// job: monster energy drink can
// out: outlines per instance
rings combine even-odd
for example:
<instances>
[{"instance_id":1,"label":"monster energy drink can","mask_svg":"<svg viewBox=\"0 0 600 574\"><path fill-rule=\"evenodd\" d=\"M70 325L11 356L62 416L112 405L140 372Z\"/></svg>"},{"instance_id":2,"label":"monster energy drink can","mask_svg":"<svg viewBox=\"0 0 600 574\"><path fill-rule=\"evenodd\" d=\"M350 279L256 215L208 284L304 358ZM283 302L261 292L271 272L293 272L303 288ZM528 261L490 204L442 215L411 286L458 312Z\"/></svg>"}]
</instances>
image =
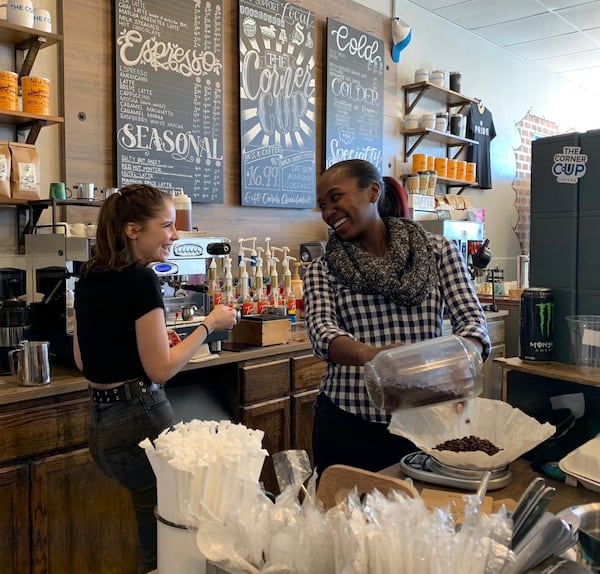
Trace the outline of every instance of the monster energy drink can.
<instances>
[{"instance_id":1,"label":"monster energy drink can","mask_svg":"<svg viewBox=\"0 0 600 574\"><path fill-rule=\"evenodd\" d=\"M521 297L520 332L520 359L531 361L551 361L553 352L554 305L552 292L550 288L536 288L532 287L524 290Z\"/></svg>"}]
</instances>

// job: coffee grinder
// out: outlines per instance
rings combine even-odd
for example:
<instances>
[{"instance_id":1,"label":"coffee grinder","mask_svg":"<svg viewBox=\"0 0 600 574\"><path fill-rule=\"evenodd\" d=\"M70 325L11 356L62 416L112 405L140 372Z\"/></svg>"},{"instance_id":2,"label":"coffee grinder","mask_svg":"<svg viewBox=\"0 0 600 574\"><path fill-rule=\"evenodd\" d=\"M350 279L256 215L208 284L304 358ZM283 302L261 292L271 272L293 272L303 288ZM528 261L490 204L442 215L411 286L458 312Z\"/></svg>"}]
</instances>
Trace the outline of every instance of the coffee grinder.
<instances>
[{"instance_id":1,"label":"coffee grinder","mask_svg":"<svg viewBox=\"0 0 600 574\"><path fill-rule=\"evenodd\" d=\"M10 374L10 367L8 361L8 355L9 351L16 349L21 341L28 339L30 326L28 307L24 298L26 294L26 271L15 268L0 268L0 374Z\"/></svg>"}]
</instances>

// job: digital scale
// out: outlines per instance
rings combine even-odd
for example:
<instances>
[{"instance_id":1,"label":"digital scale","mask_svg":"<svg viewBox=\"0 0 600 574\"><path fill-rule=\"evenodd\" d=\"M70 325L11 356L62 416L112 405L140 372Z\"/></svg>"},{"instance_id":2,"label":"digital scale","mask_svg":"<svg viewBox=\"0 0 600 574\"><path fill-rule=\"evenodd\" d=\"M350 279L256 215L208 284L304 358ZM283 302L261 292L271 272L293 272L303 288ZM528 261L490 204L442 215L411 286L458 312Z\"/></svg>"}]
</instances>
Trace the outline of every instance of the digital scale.
<instances>
[{"instance_id":1,"label":"digital scale","mask_svg":"<svg viewBox=\"0 0 600 574\"><path fill-rule=\"evenodd\" d=\"M442 463L423 451L418 451L404 456L400 462L401 471L407 476L419 481L457 489L477 491L480 485L485 471L453 467ZM497 490L506 486L512 481L512 474L508 465L497 469L492 469L487 490Z\"/></svg>"}]
</instances>

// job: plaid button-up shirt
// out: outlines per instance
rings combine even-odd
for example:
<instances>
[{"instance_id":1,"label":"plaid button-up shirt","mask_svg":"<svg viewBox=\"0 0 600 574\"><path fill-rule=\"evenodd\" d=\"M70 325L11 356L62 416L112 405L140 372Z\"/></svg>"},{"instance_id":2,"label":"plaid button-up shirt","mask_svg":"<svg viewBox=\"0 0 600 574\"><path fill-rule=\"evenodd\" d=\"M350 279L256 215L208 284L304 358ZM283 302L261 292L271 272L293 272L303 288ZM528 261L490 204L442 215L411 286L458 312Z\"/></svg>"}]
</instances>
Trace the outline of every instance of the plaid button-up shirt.
<instances>
[{"instance_id":1,"label":"plaid button-up shirt","mask_svg":"<svg viewBox=\"0 0 600 574\"><path fill-rule=\"evenodd\" d=\"M441 236L429 235L431 250L435 258L438 272L438 283L424 301L414 306L402 306L380 295L359 293L338 281L323 257L315 259L307 270L304 280L304 298L307 328L315 355L329 363L320 388L339 408L374 422L389 423L390 413L375 407L369 399L364 383L363 367L337 364L329 360L328 349L332 339L342 335L372 346L382 346L400 342L411 343L441 336L445 311L451 322L453 334L474 337L480 340L483 346L483 359L488 357L490 345L485 316L477 297L464 260L455 243Z\"/></svg>"}]
</instances>

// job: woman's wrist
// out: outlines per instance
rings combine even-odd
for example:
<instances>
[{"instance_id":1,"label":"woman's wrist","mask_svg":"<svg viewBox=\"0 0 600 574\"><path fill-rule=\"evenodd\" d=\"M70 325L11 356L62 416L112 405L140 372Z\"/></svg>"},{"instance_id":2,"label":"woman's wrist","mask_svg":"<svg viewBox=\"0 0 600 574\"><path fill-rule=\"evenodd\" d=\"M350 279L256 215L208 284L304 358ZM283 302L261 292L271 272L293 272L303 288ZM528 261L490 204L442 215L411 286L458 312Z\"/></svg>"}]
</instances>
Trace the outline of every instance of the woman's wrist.
<instances>
[{"instance_id":1,"label":"woman's wrist","mask_svg":"<svg viewBox=\"0 0 600 574\"><path fill-rule=\"evenodd\" d=\"M205 334L205 340L208 338L211 333L209 328L207 324L203 322L201 322L198 327L200 328L200 327L204 328Z\"/></svg>"}]
</instances>

